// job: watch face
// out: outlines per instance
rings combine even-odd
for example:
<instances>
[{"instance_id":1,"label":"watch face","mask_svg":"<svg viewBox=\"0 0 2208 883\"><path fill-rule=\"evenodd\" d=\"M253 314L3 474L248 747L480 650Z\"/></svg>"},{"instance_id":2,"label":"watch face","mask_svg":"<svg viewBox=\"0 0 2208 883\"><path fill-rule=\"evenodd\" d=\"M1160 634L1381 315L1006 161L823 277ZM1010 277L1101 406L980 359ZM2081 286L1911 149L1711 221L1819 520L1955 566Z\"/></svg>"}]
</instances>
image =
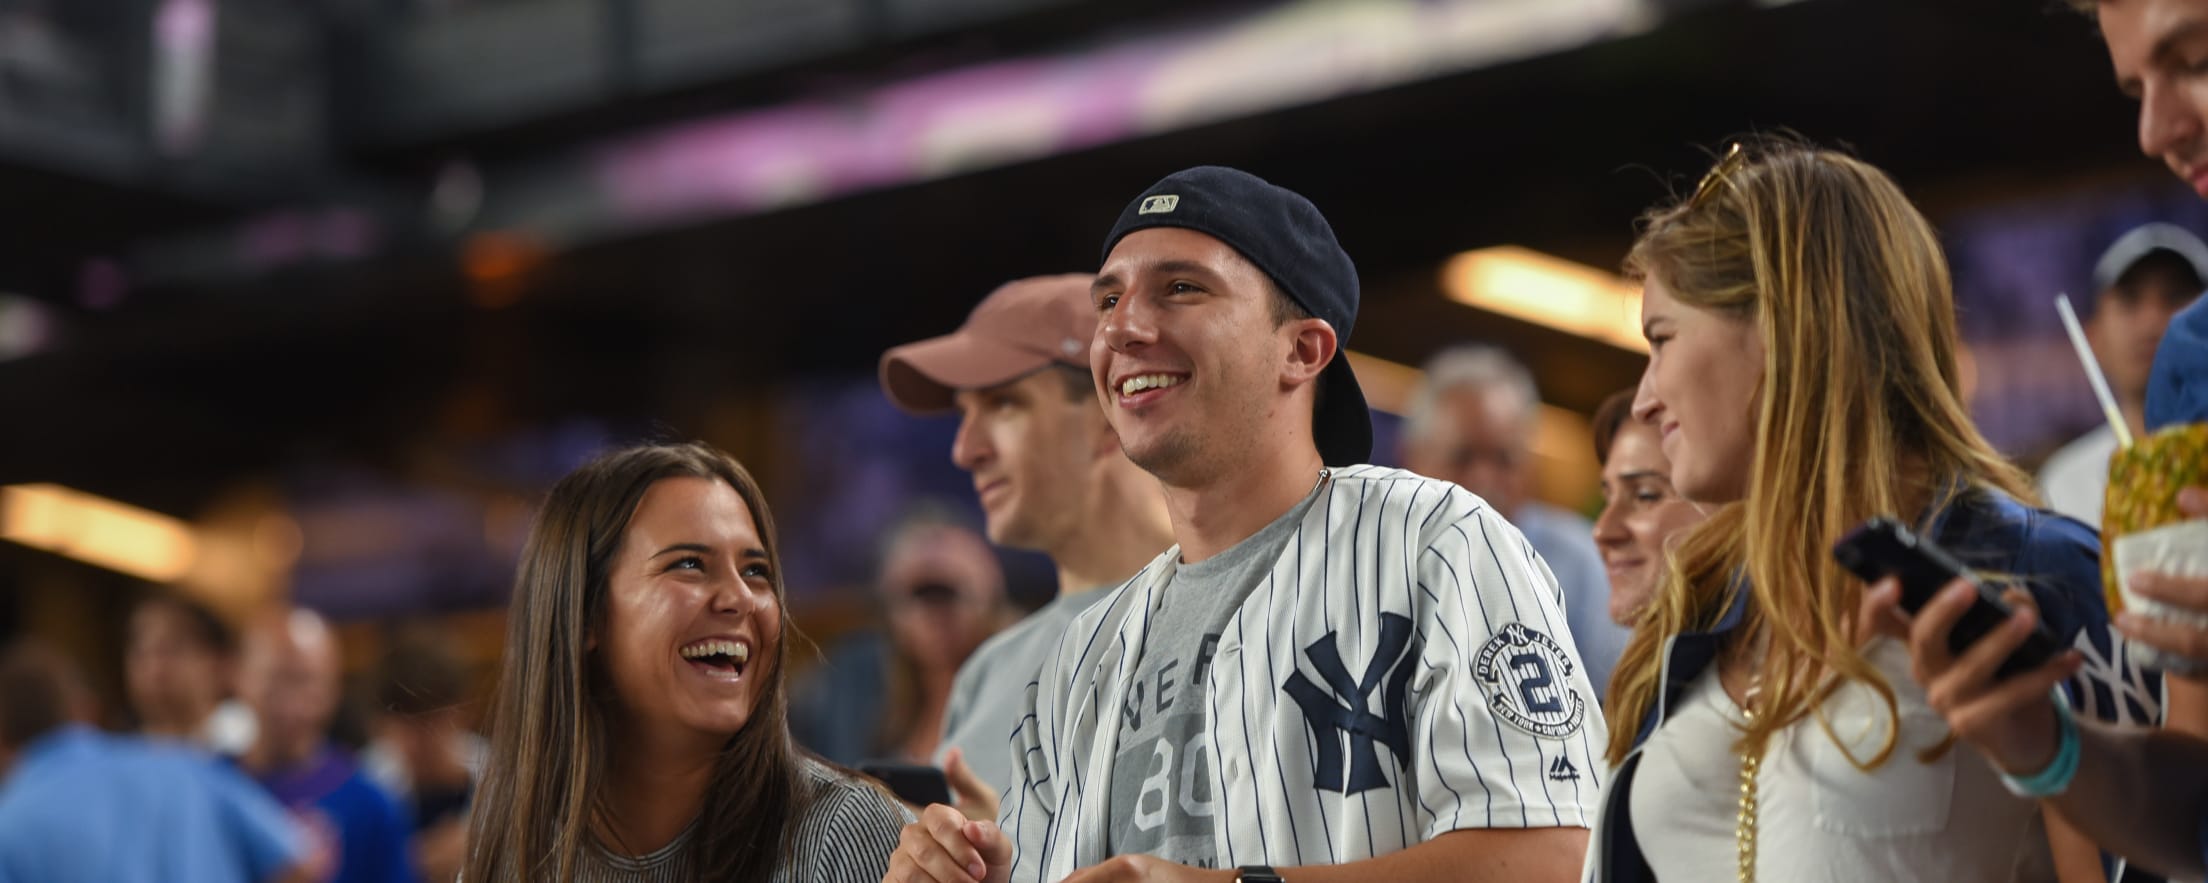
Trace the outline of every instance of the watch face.
<instances>
[{"instance_id":1,"label":"watch face","mask_svg":"<svg viewBox=\"0 0 2208 883\"><path fill-rule=\"evenodd\" d=\"M1242 883L1285 883L1282 877L1272 868L1268 866L1243 866L1238 869L1238 880Z\"/></svg>"}]
</instances>

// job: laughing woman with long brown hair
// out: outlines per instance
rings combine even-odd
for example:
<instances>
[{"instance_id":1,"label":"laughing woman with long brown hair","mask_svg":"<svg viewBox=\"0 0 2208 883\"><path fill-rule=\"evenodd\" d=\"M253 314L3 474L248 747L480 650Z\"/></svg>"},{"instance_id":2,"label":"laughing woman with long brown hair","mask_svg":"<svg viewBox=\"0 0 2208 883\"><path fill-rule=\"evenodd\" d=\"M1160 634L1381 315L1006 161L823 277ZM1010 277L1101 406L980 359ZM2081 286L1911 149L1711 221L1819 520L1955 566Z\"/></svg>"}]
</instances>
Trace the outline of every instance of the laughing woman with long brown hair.
<instances>
[{"instance_id":1,"label":"laughing woman with long brown hair","mask_svg":"<svg viewBox=\"0 0 2208 883\"><path fill-rule=\"evenodd\" d=\"M465 880L485 881L872 883L882 877L906 815L881 792L798 752L787 733L784 676L788 622L772 518L757 484L733 458L703 445L644 445L607 454L563 478L551 492L531 532L517 574L502 671L491 706L491 751L474 811Z\"/></svg>"}]
</instances>

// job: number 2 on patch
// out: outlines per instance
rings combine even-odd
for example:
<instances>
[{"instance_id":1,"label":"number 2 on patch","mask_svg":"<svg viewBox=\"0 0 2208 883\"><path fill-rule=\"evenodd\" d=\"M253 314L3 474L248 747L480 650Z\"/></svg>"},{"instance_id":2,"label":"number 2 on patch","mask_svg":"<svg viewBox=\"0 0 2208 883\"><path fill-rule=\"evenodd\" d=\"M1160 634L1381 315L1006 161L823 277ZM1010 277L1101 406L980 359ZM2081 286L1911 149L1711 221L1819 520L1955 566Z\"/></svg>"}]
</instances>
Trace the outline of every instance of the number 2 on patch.
<instances>
[{"instance_id":1,"label":"number 2 on patch","mask_svg":"<svg viewBox=\"0 0 2208 883\"><path fill-rule=\"evenodd\" d=\"M1527 711L1538 714L1551 714L1563 711L1563 706L1553 691L1548 689L1553 685L1553 674L1547 662L1541 655L1534 653L1524 653L1512 657L1509 664L1512 670L1520 676L1518 688Z\"/></svg>"}]
</instances>

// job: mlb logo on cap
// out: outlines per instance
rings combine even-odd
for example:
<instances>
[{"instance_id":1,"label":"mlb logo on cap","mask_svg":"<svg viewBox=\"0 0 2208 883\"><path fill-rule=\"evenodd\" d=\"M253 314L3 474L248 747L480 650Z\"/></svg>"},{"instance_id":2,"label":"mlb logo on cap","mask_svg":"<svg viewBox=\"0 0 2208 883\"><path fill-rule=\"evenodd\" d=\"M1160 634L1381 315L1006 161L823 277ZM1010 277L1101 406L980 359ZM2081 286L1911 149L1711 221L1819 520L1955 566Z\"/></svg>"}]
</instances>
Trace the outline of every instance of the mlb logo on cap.
<instances>
[{"instance_id":1,"label":"mlb logo on cap","mask_svg":"<svg viewBox=\"0 0 2208 883\"><path fill-rule=\"evenodd\" d=\"M1177 195L1168 194L1152 196L1143 200L1138 210L1138 214L1170 213L1177 207L1178 199Z\"/></svg>"}]
</instances>

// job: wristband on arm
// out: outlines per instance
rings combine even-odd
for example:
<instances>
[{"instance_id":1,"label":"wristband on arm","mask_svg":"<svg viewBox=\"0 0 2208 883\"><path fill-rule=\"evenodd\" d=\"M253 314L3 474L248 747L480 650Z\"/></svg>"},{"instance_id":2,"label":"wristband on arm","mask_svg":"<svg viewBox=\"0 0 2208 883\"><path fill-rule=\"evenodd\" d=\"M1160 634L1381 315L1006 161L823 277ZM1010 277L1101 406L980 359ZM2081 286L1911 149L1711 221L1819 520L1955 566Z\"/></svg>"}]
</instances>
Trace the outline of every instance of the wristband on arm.
<instances>
[{"instance_id":1,"label":"wristband on arm","mask_svg":"<svg viewBox=\"0 0 2208 883\"><path fill-rule=\"evenodd\" d=\"M2066 791L2077 773L2082 752L2080 732L2064 692L2057 686L2052 695L2057 721L2058 745L2055 755L2045 768L2029 776L2020 776L2000 772L2002 784L2014 795L2033 799L2043 799L2058 796Z\"/></svg>"}]
</instances>

